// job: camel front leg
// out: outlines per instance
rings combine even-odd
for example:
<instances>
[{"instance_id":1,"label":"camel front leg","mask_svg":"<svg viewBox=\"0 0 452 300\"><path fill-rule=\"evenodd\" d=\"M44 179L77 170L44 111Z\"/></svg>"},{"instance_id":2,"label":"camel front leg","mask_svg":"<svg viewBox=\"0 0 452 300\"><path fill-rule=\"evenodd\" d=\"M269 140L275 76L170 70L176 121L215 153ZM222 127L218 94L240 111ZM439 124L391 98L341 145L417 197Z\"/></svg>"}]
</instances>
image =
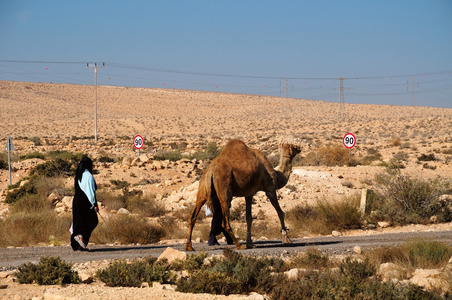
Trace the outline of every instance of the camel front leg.
<instances>
[{"instance_id":1,"label":"camel front leg","mask_svg":"<svg viewBox=\"0 0 452 300\"><path fill-rule=\"evenodd\" d=\"M276 191L274 192L267 192L266 194L270 201L273 206L277 212L281 224L282 242L284 244L292 244L291 240L290 240L287 232L288 230L285 226L284 217L286 216L280 207L278 200L277 201Z\"/></svg>"},{"instance_id":2,"label":"camel front leg","mask_svg":"<svg viewBox=\"0 0 452 300\"><path fill-rule=\"evenodd\" d=\"M246 213L247 231L246 244L246 248L250 249L254 247L251 236L252 218L252 205L253 197L245 197L246 203Z\"/></svg>"}]
</instances>

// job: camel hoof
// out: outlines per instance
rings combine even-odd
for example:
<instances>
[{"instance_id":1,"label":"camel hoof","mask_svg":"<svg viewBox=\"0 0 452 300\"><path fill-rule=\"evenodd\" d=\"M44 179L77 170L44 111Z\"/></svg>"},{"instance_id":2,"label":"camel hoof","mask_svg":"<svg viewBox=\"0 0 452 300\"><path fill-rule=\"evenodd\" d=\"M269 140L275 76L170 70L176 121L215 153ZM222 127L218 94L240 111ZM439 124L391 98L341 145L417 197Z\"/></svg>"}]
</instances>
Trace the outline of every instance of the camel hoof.
<instances>
[{"instance_id":1,"label":"camel hoof","mask_svg":"<svg viewBox=\"0 0 452 300\"><path fill-rule=\"evenodd\" d=\"M283 244L286 245L292 245L292 241L289 239L285 240L283 240Z\"/></svg>"},{"instance_id":2,"label":"camel hoof","mask_svg":"<svg viewBox=\"0 0 452 300\"><path fill-rule=\"evenodd\" d=\"M245 250L246 248L246 247L242 245L238 245L236 246L237 250Z\"/></svg>"},{"instance_id":3,"label":"camel hoof","mask_svg":"<svg viewBox=\"0 0 452 300\"><path fill-rule=\"evenodd\" d=\"M185 249L185 251L195 251L192 247L191 243L187 243Z\"/></svg>"}]
</instances>

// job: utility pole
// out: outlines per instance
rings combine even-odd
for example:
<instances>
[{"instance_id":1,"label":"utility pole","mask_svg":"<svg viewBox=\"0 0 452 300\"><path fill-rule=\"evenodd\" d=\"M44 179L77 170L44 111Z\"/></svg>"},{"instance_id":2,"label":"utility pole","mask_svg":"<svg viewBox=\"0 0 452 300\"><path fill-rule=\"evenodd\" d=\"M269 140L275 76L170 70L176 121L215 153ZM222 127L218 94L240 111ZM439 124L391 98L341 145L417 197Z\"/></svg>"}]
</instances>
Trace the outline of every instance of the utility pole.
<instances>
[{"instance_id":1,"label":"utility pole","mask_svg":"<svg viewBox=\"0 0 452 300\"><path fill-rule=\"evenodd\" d=\"M97 66L97 63L92 64L88 63L87 64L87 68L92 68L94 69L95 81L94 83L95 87L95 91L94 95L95 101L95 111L94 115L95 133L94 135L95 139L95 144L97 144L97 73L101 68L105 67L105 63L103 61L102 66Z\"/></svg>"},{"instance_id":2,"label":"utility pole","mask_svg":"<svg viewBox=\"0 0 452 300\"><path fill-rule=\"evenodd\" d=\"M411 96L411 106L415 106L414 99L415 99L414 92L414 87L416 83L419 87L419 82L414 82L414 77L412 77L411 80L411 86L412 90L411 93L412 91Z\"/></svg>"}]
</instances>

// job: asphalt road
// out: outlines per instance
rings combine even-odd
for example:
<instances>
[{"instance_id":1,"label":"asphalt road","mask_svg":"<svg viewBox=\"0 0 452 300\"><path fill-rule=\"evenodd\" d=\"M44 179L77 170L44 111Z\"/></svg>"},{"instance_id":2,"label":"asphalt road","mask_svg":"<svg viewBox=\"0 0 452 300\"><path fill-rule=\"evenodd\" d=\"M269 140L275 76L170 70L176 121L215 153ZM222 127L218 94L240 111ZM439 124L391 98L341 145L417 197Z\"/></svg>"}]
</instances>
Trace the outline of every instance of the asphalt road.
<instances>
[{"instance_id":1,"label":"asphalt road","mask_svg":"<svg viewBox=\"0 0 452 300\"><path fill-rule=\"evenodd\" d=\"M282 244L280 240L254 241L255 249L241 250L241 253L253 255L289 255L294 254L300 251L305 251L311 247L320 249L324 252L332 254L343 254L352 253L353 247L360 246L363 250L383 246L394 246L402 243L408 241L420 239L431 239L448 242L452 242L452 231L440 231L436 232L422 232L382 234L376 234L356 236L334 237L324 237L292 239L293 245L288 247ZM185 243L177 243L179 244L114 246L98 245L90 247L90 252L75 252L68 246L42 247L4 248L0 250L0 270L6 270L16 268L21 265L28 262L38 262L42 256L58 256L62 259L68 262L77 263L89 261L98 261L123 258L128 259L139 258L149 256L153 256L158 257L168 246L178 250L184 251L185 247ZM194 243L193 246L196 251L191 253L196 253L200 251L205 251L211 254L220 254L227 247L231 247L223 243L219 246L210 247L203 243Z\"/></svg>"}]
</instances>

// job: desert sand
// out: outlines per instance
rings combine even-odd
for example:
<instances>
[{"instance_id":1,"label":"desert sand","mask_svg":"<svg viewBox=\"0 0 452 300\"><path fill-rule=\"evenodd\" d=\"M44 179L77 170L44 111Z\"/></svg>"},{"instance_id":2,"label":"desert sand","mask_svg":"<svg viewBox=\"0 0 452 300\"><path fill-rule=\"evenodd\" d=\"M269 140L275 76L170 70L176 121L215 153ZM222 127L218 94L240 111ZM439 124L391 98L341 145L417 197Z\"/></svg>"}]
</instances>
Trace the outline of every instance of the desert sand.
<instances>
[{"instance_id":1,"label":"desert sand","mask_svg":"<svg viewBox=\"0 0 452 300\"><path fill-rule=\"evenodd\" d=\"M342 143L343 136L350 131L357 137L356 146L349 152L359 158L365 157L372 149L381 153L381 161L387 162L401 152L405 156L403 172L424 179L440 177L452 178L452 109L429 107L359 104L345 104L343 108L337 103L290 98L181 90L98 86L98 143L94 144L94 86L0 81L0 146L4 149L7 137L11 136L16 149L13 154L13 184L26 176L30 169L41 161L37 159L21 161L18 156L37 151L65 150L84 153L93 158L108 156L120 159L119 163L95 163L99 173L95 177L97 183L108 189L111 180L126 180L135 189L156 195L170 212L190 206L195 198L197 186L196 173L202 171L209 161L155 162L152 158L157 151L165 149L179 149L184 153L206 148L207 143L216 142L220 148L231 138L243 139L249 146L263 150L271 156L278 157L278 142L283 141L295 141L302 146L302 156L325 145ZM330 199L360 192L362 188L371 188L374 175L385 171L383 166L373 165L350 167L345 166L295 167L287 187L279 191L280 204L285 211L303 201L312 203L323 197ZM258 194L253 209L253 216L262 210L269 219L278 222L275 211L262 194ZM9 182L8 170L0 170L0 215L9 208L3 202ZM146 157L137 161L138 154L132 143L137 133L146 140L140 157ZM392 230L436 230L452 230L452 224L432 224L433 228L400 228ZM422 154L434 154L437 160L426 164L416 159ZM65 183L70 188L73 179L69 178ZM202 234L195 229L194 239ZM185 232L174 238L183 239ZM33 142L33 138L40 140L39 145ZM234 199L233 206L240 202Z\"/></svg>"}]
</instances>

